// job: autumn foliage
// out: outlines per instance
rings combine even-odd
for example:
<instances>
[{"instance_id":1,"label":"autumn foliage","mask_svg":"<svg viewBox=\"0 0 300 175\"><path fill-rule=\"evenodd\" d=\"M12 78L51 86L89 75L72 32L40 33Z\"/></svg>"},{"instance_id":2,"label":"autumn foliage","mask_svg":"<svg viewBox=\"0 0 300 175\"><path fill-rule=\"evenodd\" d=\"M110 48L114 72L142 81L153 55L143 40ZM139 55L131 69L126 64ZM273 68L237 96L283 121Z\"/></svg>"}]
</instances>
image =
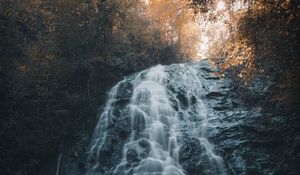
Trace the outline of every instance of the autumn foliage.
<instances>
[{"instance_id":1,"label":"autumn foliage","mask_svg":"<svg viewBox=\"0 0 300 175\"><path fill-rule=\"evenodd\" d=\"M205 20L209 21L210 27L207 32L206 36L210 47L204 55L223 70L236 75L242 85L246 85L256 78L262 76L277 84L278 92L268 98L272 101L279 101L288 104L296 103L300 85L300 73L299 50L300 26L299 1L295 0L281 0L267 1L263 0L255 1L249 0L247 1L236 0L232 1L192 1L200 7L204 6L209 10L202 12L202 16L206 16ZM217 7L220 2L225 3L221 9Z\"/></svg>"}]
</instances>

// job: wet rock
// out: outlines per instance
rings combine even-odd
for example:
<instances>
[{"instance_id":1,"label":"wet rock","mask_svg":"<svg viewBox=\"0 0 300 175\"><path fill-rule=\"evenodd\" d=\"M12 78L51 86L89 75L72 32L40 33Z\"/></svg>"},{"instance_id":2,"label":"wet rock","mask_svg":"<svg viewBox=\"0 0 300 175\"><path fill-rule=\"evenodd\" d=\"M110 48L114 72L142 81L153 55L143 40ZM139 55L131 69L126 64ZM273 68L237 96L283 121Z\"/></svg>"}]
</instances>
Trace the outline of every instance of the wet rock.
<instances>
[{"instance_id":1,"label":"wet rock","mask_svg":"<svg viewBox=\"0 0 300 175\"><path fill-rule=\"evenodd\" d=\"M101 172L105 172L106 170L110 169L122 159L122 143L120 140L110 136L108 138L100 149L94 153L97 157L96 161L97 161L96 165L99 164L97 171Z\"/></svg>"},{"instance_id":2,"label":"wet rock","mask_svg":"<svg viewBox=\"0 0 300 175\"><path fill-rule=\"evenodd\" d=\"M126 144L126 161L131 165L132 167L134 162L136 166L137 164L137 163L146 158L149 156L151 149L150 143L149 143L147 139L143 138L142 139L138 139L138 140L128 144Z\"/></svg>"},{"instance_id":3,"label":"wet rock","mask_svg":"<svg viewBox=\"0 0 300 175\"><path fill-rule=\"evenodd\" d=\"M179 106L177 101L175 99L171 98L170 100L170 104L172 108L176 111L178 111L179 110Z\"/></svg>"},{"instance_id":4,"label":"wet rock","mask_svg":"<svg viewBox=\"0 0 300 175\"><path fill-rule=\"evenodd\" d=\"M209 76L205 76L205 79L210 80L219 80L221 78L217 76L213 76L211 75Z\"/></svg>"},{"instance_id":5,"label":"wet rock","mask_svg":"<svg viewBox=\"0 0 300 175\"><path fill-rule=\"evenodd\" d=\"M151 146L148 140L147 140L143 138L141 139L140 140L139 138L138 143L141 149L140 153L139 153L141 158L143 159L149 156L151 150Z\"/></svg>"},{"instance_id":6,"label":"wet rock","mask_svg":"<svg viewBox=\"0 0 300 175\"><path fill-rule=\"evenodd\" d=\"M138 162L140 161L139 156L139 154L137 150L131 147L129 148L128 149L126 153L126 158L127 162L131 162L130 163L134 162Z\"/></svg>"},{"instance_id":7,"label":"wet rock","mask_svg":"<svg viewBox=\"0 0 300 175\"><path fill-rule=\"evenodd\" d=\"M180 102L180 108L185 109L188 107L188 100L185 94L177 94L176 97Z\"/></svg>"},{"instance_id":8,"label":"wet rock","mask_svg":"<svg viewBox=\"0 0 300 175\"><path fill-rule=\"evenodd\" d=\"M182 166L186 171L187 175L200 174L203 172L203 167L201 167L199 163L201 154L202 152L202 148L198 146L200 145L200 144L198 139L194 138L185 138L181 147L180 146L179 155L179 161Z\"/></svg>"},{"instance_id":9,"label":"wet rock","mask_svg":"<svg viewBox=\"0 0 300 175\"><path fill-rule=\"evenodd\" d=\"M180 111L181 112L178 112L177 116L178 114L178 119L184 121L185 120L184 115L184 113Z\"/></svg>"},{"instance_id":10,"label":"wet rock","mask_svg":"<svg viewBox=\"0 0 300 175\"><path fill-rule=\"evenodd\" d=\"M225 95L223 93L219 92L210 92L205 96L208 98L213 98L222 97Z\"/></svg>"},{"instance_id":11,"label":"wet rock","mask_svg":"<svg viewBox=\"0 0 300 175\"><path fill-rule=\"evenodd\" d=\"M121 107L115 103L117 102L115 102L114 105L115 107L111 109L112 110L108 112L110 112L110 115L114 116L112 117L117 117L118 118L122 116L122 109L118 107Z\"/></svg>"},{"instance_id":12,"label":"wet rock","mask_svg":"<svg viewBox=\"0 0 300 175\"><path fill-rule=\"evenodd\" d=\"M230 108L226 107L227 106L216 106L212 108L217 111L224 111Z\"/></svg>"},{"instance_id":13,"label":"wet rock","mask_svg":"<svg viewBox=\"0 0 300 175\"><path fill-rule=\"evenodd\" d=\"M192 105L195 104L197 104L198 100L196 96L194 95L193 94L190 98L190 101Z\"/></svg>"},{"instance_id":14,"label":"wet rock","mask_svg":"<svg viewBox=\"0 0 300 175\"><path fill-rule=\"evenodd\" d=\"M125 81L121 83L120 83L118 87L117 92L118 92L116 97L120 99L130 99L133 93L133 86L129 81Z\"/></svg>"},{"instance_id":15,"label":"wet rock","mask_svg":"<svg viewBox=\"0 0 300 175\"><path fill-rule=\"evenodd\" d=\"M201 67L200 69L202 70L210 73L214 71L212 70L208 67Z\"/></svg>"}]
</instances>

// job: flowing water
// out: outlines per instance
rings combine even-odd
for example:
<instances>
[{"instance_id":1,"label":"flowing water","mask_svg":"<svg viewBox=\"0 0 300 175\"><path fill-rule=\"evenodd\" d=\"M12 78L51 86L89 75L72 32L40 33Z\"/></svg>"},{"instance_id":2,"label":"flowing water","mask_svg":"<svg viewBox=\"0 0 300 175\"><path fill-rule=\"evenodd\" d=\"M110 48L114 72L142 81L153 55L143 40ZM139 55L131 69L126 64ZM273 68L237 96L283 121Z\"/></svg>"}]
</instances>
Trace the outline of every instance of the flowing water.
<instances>
[{"instance_id":1,"label":"flowing water","mask_svg":"<svg viewBox=\"0 0 300 175\"><path fill-rule=\"evenodd\" d=\"M205 102L205 96L208 92L207 88L202 84L205 80L203 71L198 67L185 64L166 66L159 65L126 78L113 87L109 94L108 100L95 130L95 134L90 153L90 161L91 167L88 174L138 175L183 175L187 174L194 175L202 174L213 175L221 175L226 174L222 158L214 153L214 145L207 140L207 127L209 123L207 111L207 106ZM192 159L196 164L194 169L188 168L183 162L191 160ZM185 153L187 149L191 152L189 154Z\"/></svg>"}]
</instances>

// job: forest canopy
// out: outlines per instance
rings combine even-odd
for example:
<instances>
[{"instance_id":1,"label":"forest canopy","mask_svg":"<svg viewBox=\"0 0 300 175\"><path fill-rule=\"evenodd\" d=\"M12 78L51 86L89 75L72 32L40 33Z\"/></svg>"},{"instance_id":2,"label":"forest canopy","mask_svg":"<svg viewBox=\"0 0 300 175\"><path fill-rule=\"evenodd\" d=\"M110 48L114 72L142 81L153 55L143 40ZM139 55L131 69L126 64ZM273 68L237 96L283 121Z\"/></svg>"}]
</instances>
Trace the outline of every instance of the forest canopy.
<instances>
[{"instance_id":1,"label":"forest canopy","mask_svg":"<svg viewBox=\"0 0 300 175\"><path fill-rule=\"evenodd\" d=\"M278 84L278 92L270 96L268 100L284 103L289 106L296 102L300 87L300 72L299 51L300 45L299 41L300 27L300 11L299 13L300 4L299 0L276 0L272 1L264 0L223 0L217 1L195 0L191 4L194 9L201 14L199 18L206 22L202 25L200 24L201 31L200 45L201 55L210 60L217 66L226 72L239 77L238 80L242 84L247 85L256 78L263 76Z\"/></svg>"}]
</instances>

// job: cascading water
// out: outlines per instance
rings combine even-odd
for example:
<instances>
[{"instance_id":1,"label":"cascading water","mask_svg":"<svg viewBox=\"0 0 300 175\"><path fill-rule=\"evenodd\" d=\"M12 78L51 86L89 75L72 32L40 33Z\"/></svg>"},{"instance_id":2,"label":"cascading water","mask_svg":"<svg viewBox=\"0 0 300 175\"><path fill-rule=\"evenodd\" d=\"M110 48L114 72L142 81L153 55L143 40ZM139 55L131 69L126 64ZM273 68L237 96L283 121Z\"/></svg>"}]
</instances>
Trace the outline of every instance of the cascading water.
<instances>
[{"instance_id":1,"label":"cascading water","mask_svg":"<svg viewBox=\"0 0 300 175\"><path fill-rule=\"evenodd\" d=\"M183 175L187 174L194 175L202 174L217 175L221 175L226 174L223 164L222 158L214 153L212 144L207 141L207 127L208 123L207 114L207 108L204 100L207 90L202 83L205 79L199 75L202 71L196 66L180 64L179 65L163 66L159 65L127 78L119 83L110 91L108 100L95 131L95 135L90 152L90 161L91 167L88 174L141 175ZM197 160L197 168L190 168L181 164L188 159ZM190 149L192 155L185 154L185 149Z\"/></svg>"}]
</instances>

